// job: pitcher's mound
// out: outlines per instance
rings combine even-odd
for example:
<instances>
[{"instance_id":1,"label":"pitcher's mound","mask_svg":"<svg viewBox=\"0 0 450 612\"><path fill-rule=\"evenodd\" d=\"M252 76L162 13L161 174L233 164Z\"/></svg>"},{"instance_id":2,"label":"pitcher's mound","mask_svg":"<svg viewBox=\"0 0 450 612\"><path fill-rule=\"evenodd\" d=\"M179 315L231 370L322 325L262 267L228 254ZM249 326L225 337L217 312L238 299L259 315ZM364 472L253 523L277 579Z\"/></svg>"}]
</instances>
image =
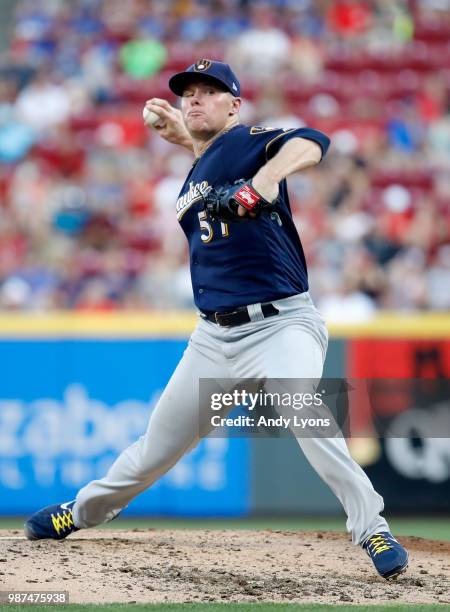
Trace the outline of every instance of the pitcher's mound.
<instances>
[{"instance_id":1,"label":"pitcher's mound","mask_svg":"<svg viewBox=\"0 0 450 612\"><path fill-rule=\"evenodd\" d=\"M88 530L79 532L62 541L30 541L19 539L23 532L0 530L0 570L2 590L17 591L69 591L70 603L133 602L192 602L196 601L233 602L273 601L277 602L358 603L450 603L450 543L432 541L414 537L398 538L410 551L410 568L395 581L387 582L376 574L370 560L362 549L351 544L347 535L330 532L310 532L206 530L169 530L135 529L131 531L119 530Z\"/></svg>"}]
</instances>

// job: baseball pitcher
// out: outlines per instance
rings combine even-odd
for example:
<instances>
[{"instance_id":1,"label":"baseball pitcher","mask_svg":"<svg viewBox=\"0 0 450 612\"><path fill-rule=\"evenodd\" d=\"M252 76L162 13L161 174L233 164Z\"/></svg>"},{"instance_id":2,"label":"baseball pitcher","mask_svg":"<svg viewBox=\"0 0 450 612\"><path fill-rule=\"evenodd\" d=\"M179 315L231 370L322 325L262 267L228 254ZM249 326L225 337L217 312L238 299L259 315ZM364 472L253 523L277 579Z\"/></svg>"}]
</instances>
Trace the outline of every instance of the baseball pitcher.
<instances>
[{"instance_id":1,"label":"baseball pitcher","mask_svg":"<svg viewBox=\"0 0 450 612\"><path fill-rule=\"evenodd\" d=\"M199 379L321 379L328 338L325 324L309 296L306 264L301 242L292 218L285 177L319 163L326 153L330 142L326 135L310 127L284 130L242 125L238 119L241 102L239 81L230 67L222 62L203 59L169 79L169 87L181 100L181 112L159 99L148 101L147 108L161 118L155 127L164 139L192 150L196 157L175 204L175 212L188 241L193 294L199 313L199 320L182 358L151 416L146 433L119 456L103 479L90 482L80 490L75 500L47 507L33 515L25 524L25 535L32 540L47 538L61 539L77 530L92 527L113 519L140 493L148 488L165 473L212 428L208 407L199 401ZM408 553L391 534L387 522L380 514L383 509L383 499L373 488L367 476L350 456L344 437L297 437L300 447L315 470L339 499L347 515L347 528L355 545L361 545L371 558L378 573L388 580L406 570Z\"/></svg>"}]
</instances>

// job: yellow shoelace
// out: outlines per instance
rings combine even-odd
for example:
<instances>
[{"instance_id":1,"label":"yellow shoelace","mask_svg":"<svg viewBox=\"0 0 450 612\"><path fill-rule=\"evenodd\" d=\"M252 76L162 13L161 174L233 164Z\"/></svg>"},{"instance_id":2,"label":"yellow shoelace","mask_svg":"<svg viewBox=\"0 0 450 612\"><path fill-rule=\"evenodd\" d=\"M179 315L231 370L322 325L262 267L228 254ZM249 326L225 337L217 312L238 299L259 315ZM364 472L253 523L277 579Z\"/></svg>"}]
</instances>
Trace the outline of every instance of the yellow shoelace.
<instances>
[{"instance_id":1,"label":"yellow shoelace","mask_svg":"<svg viewBox=\"0 0 450 612\"><path fill-rule=\"evenodd\" d=\"M373 546L373 550L376 555L384 551L390 550L392 547L388 542L385 537L379 534L376 534L368 539L369 543Z\"/></svg>"},{"instance_id":2,"label":"yellow shoelace","mask_svg":"<svg viewBox=\"0 0 450 612\"><path fill-rule=\"evenodd\" d=\"M51 517L53 526L58 536L60 532L73 526L74 525L72 516L72 512L69 510L61 514L57 513L56 515L52 514Z\"/></svg>"}]
</instances>

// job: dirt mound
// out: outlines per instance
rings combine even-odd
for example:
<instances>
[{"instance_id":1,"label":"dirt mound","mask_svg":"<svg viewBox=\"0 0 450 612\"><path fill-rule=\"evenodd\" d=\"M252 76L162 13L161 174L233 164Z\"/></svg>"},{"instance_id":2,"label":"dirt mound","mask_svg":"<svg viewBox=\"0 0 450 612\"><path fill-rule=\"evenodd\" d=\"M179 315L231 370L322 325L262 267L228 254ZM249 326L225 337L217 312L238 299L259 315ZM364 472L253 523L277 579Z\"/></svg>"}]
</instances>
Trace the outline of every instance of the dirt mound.
<instances>
[{"instance_id":1,"label":"dirt mound","mask_svg":"<svg viewBox=\"0 0 450 612\"><path fill-rule=\"evenodd\" d=\"M195 601L244 602L260 601L338 603L344 602L365 603L450 603L450 543L432 541L414 537L399 538L411 552L410 569L395 581L387 582L376 575L369 559L361 549L352 545L347 535L329 532L321 532L170 530L136 529L131 531L117 530L88 530L79 532L60 542L52 541L31 542L21 539L22 532L0 530L0 582L4 591L63 590L69 591L71 603L100 602L191 602Z\"/></svg>"}]
</instances>

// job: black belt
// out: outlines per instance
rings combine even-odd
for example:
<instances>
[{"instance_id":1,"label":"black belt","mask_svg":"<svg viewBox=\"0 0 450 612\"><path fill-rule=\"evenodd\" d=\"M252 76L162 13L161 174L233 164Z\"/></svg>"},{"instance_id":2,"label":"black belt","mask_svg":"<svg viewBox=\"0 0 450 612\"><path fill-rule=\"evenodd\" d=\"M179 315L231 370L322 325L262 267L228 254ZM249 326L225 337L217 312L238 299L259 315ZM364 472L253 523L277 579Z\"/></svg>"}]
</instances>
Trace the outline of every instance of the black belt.
<instances>
[{"instance_id":1,"label":"black belt","mask_svg":"<svg viewBox=\"0 0 450 612\"><path fill-rule=\"evenodd\" d=\"M247 307L242 307L232 311L226 312L201 313L202 318L206 319L221 326L232 327L250 322L251 320ZM261 310L264 318L266 318L277 315L280 311L271 303L261 304Z\"/></svg>"}]
</instances>

